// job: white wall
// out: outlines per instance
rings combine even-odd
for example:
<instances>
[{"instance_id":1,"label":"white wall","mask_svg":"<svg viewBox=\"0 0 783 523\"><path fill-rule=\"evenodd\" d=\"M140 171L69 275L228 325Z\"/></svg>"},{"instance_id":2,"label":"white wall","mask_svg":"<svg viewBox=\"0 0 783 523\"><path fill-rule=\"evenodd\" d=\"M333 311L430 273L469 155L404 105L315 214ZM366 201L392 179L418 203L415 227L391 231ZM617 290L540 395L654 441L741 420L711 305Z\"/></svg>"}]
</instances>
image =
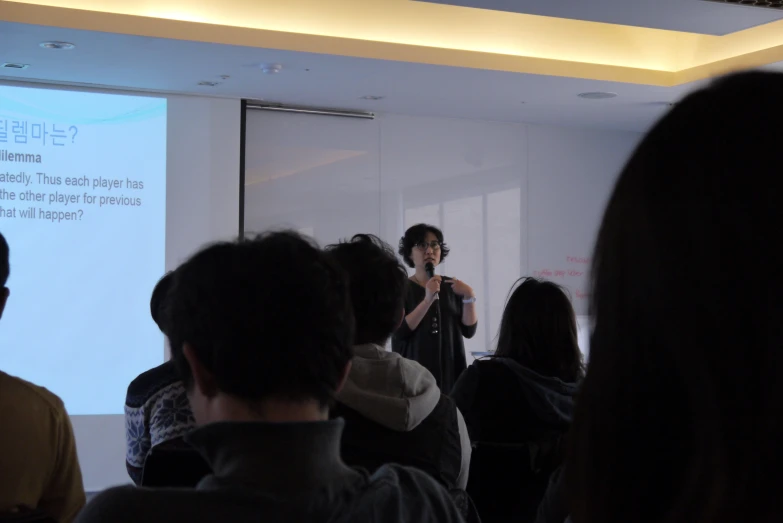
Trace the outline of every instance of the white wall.
<instances>
[{"instance_id":1,"label":"white wall","mask_svg":"<svg viewBox=\"0 0 783 523\"><path fill-rule=\"evenodd\" d=\"M617 175L641 135L633 133L592 131L470 120L391 115L381 115L373 121L331 117L249 111L247 132L245 224L250 231L289 226L311 234L324 245L359 232L375 233L394 246L408 226L424 221L441 227L452 252L440 271L468 282L478 292L481 315L477 336L466 342L466 351L482 351L491 347L510 286L519 276L538 274L568 287L582 327L587 325L587 267L602 211ZM585 330L579 333L582 349L588 350Z\"/></svg>"}]
</instances>

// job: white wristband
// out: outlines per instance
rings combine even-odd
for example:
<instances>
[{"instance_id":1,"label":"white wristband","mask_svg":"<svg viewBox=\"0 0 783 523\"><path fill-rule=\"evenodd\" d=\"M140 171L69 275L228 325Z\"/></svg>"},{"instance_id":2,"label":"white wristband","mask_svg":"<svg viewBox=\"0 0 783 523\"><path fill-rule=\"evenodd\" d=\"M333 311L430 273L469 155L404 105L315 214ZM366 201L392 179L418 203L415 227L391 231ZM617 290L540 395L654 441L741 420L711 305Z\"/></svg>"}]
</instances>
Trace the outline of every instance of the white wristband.
<instances>
[{"instance_id":1,"label":"white wristband","mask_svg":"<svg viewBox=\"0 0 783 523\"><path fill-rule=\"evenodd\" d=\"M469 304L476 303L477 299L475 296L473 297L467 298L462 300L463 304Z\"/></svg>"}]
</instances>

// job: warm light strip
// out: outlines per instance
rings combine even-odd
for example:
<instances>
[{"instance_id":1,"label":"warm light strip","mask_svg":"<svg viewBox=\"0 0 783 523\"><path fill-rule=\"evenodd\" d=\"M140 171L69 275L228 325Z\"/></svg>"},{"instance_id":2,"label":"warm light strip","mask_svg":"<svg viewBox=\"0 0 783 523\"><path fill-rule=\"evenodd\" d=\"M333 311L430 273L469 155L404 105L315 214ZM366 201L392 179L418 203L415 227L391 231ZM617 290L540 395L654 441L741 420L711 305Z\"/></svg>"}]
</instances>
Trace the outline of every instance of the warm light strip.
<instances>
[{"instance_id":1,"label":"warm light strip","mask_svg":"<svg viewBox=\"0 0 783 523\"><path fill-rule=\"evenodd\" d=\"M0 1L0 19L24 23L238 45L446 65L662 85L672 85L714 73L783 60L783 20L722 37L459 7L401 0L224 0L217 2L186 0L29 0L18 2Z\"/></svg>"}]
</instances>

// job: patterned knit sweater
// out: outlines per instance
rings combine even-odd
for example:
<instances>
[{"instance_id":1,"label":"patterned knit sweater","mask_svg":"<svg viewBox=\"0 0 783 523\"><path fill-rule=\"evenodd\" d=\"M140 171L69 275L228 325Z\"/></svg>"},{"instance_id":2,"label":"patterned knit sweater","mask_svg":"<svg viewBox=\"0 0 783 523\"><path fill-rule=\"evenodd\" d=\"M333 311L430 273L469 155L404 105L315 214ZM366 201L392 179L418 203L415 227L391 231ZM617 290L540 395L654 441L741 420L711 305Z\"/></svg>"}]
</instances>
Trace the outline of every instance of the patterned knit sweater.
<instances>
[{"instance_id":1,"label":"patterned knit sweater","mask_svg":"<svg viewBox=\"0 0 783 523\"><path fill-rule=\"evenodd\" d=\"M144 464L150 449L155 446L182 437L196 425L186 395L185 389L178 376L172 360L143 373L131 382L128 388L125 407L126 447L126 467L131 478L137 486L140 482Z\"/></svg>"}]
</instances>

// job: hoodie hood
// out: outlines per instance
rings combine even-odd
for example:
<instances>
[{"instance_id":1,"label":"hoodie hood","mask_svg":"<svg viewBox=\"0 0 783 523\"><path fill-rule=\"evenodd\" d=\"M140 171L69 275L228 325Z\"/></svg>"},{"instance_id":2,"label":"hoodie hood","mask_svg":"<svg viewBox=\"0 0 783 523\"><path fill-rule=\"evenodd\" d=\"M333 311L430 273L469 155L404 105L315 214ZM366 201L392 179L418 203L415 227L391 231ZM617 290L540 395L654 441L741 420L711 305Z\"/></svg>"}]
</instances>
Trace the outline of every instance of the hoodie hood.
<instances>
[{"instance_id":1,"label":"hoodie hood","mask_svg":"<svg viewBox=\"0 0 783 523\"><path fill-rule=\"evenodd\" d=\"M386 351L382 346L372 344L354 346L354 357L349 375L343 388L337 396L337 400L369 419L395 431L405 432L413 430L433 411L440 399L440 391L432 374L417 362L403 358L399 354Z\"/></svg>"},{"instance_id":2,"label":"hoodie hood","mask_svg":"<svg viewBox=\"0 0 783 523\"><path fill-rule=\"evenodd\" d=\"M522 396L534 415L547 425L555 426L570 425L572 420L574 409L574 400L579 388L578 383L568 383L556 378L543 376L509 358L496 357L489 360L484 360L505 366L513 374L520 389Z\"/></svg>"}]
</instances>

